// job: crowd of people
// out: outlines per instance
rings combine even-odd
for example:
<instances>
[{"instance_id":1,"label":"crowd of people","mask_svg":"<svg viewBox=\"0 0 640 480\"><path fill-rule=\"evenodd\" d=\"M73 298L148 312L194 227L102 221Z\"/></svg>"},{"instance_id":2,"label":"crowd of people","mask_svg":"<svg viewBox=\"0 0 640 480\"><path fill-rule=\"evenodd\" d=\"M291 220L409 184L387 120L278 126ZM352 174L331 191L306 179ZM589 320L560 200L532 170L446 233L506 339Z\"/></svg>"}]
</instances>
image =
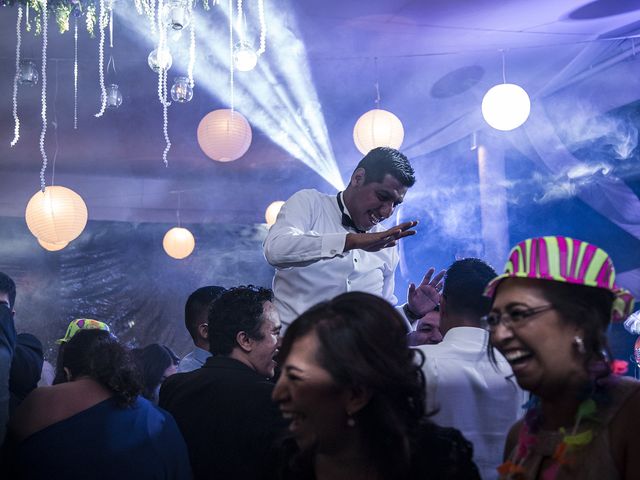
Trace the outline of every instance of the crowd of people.
<instances>
[{"instance_id":1,"label":"crowd of people","mask_svg":"<svg viewBox=\"0 0 640 480\"><path fill-rule=\"evenodd\" d=\"M273 290L255 286L201 287L187 298L184 323L195 347L181 361L168 346L158 344L132 349L118 341L105 320L75 319L60 340L53 385L37 387L43 371L42 345L32 336L17 335L13 321L17 286L9 276L0 272L0 430L2 478L35 479L259 479L271 480L504 479L639 479L640 382L613 374L606 334L610 323L624 320L634 309L633 296L616 285L614 265L606 252L586 242L558 235L527 239L514 246L502 274L477 257L457 260L445 271L428 270L419 284L410 284L404 305L394 295L394 271L398 262L396 243L414 234L415 220L385 230L379 223L390 216L415 181L410 163L399 151L374 148L358 165L346 190L333 197L309 189L294 195L284 206L265 242L265 257L276 269Z\"/></svg>"}]
</instances>

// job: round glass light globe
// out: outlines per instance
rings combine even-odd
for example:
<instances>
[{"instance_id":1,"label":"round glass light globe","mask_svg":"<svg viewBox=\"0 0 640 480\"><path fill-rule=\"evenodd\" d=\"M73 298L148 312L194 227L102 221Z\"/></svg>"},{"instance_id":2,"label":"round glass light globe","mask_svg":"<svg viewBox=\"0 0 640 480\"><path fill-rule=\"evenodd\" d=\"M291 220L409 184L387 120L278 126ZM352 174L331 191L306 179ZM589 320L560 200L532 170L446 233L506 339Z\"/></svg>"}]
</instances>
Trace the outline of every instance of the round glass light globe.
<instances>
[{"instance_id":1,"label":"round glass light globe","mask_svg":"<svg viewBox=\"0 0 640 480\"><path fill-rule=\"evenodd\" d=\"M149 54L148 59L148 64L151 69L157 74L161 69L168 70L172 67L172 57L170 52L166 47L161 49L155 49Z\"/></svg>"},{"instance_id":2,"label":"round glass light globe","mask_svg":"<svg viewBox=\"0 0 640 480\"><path fill-rule=\"evenodd\" d=\"M365 113L358 119L354 127L353 134L354 143L359 151L364 155L374 148L379 147L389 147L397 149L401 146L404 138L404 129L402 123L398 117L392 113L381 109L376 108Z\"/></svg>"},{"instance_id":3,"label":"round glass light globe","mask_svg":"<svg viewBox=\"0 0 640 480\"><path fill-rule=\"evenodd\" d=\"M44 193L40 191L36 192L28 202L25 213L25 217L28 228L35 237L45 242L58 244L72 241L80 235L86 226L88 215L87 207L82 197L72 190L61 186L47 186Z\"/></svg>"},{"instance_id":4,"label":"round glass light globe","mask_svg":"<svg viewBox=\"0 0 640 480\"><path fill-rule=\"evenodd\" d=\"M490 126L498 130L505 131L510 131L522 125L527 119L529 115L531 105L529 97L526 91L521 87L515 84L500 84L494 86L487 91L482 101L482 113L485 120Z\"/></svg>"},{"instance_id":5,"label":"round glass light globe","mask_svg":"<svg viewBox=\"0 0 640 480\"><path fill-rule=\"evenodd\" d=\"M270 227L276 222L277 216L285 202L283 201L273 201L267 208L265 212L265 219L268 227Z\"/></svg>"},{"instance_id":6,"label":"round glass light globe","mask_svg":"<svg viewBox=\"0 0 640 480\"><path fill-rule=\"evenodd\" d=\"M193 251L195 247L195 239L191 232L185 228L179 227L174 227L166 233L163 239L163 247L166 253L171 257L177 259L183 259L189 256Z\"/></svg>"},{"instance_id":7,"label":"round glass light globe","mask_svg":"<svg viewBox=\"0 0 640 480\"><path fill-rule=\"evenodd\" d=\"M250 45L245 42L242 42L237 44L234 48L233 59L236 70L243 71L249 71L254 69L257 64L258 58L256 53Z\"/></svg>"}]
</instances>

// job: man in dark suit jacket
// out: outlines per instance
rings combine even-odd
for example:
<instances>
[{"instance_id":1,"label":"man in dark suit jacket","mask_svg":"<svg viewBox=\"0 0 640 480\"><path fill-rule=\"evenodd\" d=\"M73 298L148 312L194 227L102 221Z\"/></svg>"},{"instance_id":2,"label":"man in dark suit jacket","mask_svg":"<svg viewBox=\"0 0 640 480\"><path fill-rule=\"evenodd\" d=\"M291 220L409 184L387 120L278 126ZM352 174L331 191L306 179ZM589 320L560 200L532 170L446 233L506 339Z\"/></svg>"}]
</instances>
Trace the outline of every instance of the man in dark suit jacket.
<instances>
[{"instance_id":1,"label":"man in dark suit jacket","mask_svg":"<svg viewBox=\"0 0 640 480\"><path fill-rule=\"evenodd\" d=\"M273 384L268 379L273 377L276 364L274 358L280 345L280 322L278 314L271 301L273 297L270 290L250 286L230 289L212 303L209 313L209 334L210 350L213 354L200 369L191 372L173 375L166 380L160 391L160 406L170 412L175 418L188 446L191 463L195 479L260 479L266 471L274 440L285 424L271 398Z\"/></svg>"}]
</instances>

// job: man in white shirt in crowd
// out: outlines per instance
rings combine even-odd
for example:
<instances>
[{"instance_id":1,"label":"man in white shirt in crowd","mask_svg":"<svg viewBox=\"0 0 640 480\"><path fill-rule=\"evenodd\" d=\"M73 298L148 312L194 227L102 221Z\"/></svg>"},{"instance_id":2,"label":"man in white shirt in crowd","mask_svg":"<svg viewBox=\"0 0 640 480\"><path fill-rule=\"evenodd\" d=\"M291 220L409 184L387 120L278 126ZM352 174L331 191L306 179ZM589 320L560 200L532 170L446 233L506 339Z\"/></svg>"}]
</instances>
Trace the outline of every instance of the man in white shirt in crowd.
<instances>
[{"instance_id":1,"label":"man in white shirt in crowd","mask_svg":"<svg viewBox=\"0 0 640 480\"><path fill-rule=\"evenodd\" d=\"M222 287L216 286L206 286L198 289L190 295L185 305L185 326L193 340L195 348L182 359L178 366L177 372L182 373L189 372L200 368L211 355L209 351L208 324L208 314L211 303L219 297L226 290Z\"/></svg>"},{"instance_id":2,"label":"man in white shirt in crowd","mask_svg":"<svg viewBox=\"0 0 640 480\"><path fill-rule=\"evenodd\" d=\"M512 371L506 360L496 352L496 366L490 361L487 352L488 333L481 325L481 317L490 312L491 300L483 295L486 284L497 275L491 267L479 259L467 258L453 263L446 273L443 292L440 301L440 330L444 336L441 344L417 346L424 354L425 360L422 368L426 379L428 411L440 410L431 419L439 425L459 429L474 446L474 459L484 480L497 479L496 467L502 463L503 448L506 436L512 424L521 416L525 395L512 379Z\"/></svg>"},{"instance_id":3,"label":"man in white shirt in crowd","mask_svg":"<svg viewBox=\"0 0 640 480\"><path fill-rule=\"evenodd\" d=\"M362 291L380 296L396 306L397 300L394 294L394 275L399 259L396 244L400 239L415 234L416 221L409 221L385 230L379 223L390 217L397 206L401 204L407 191L415 182L414 171L405 155L392 148L380 147L372 150L359 162L346 189L336 195L329 195L310 189L298 191L284 204L264 243L264 253L267 260L276 270L273 285L276 306L285 327L312 305L350 291ZM432 278L434 270L430 269L419 286L410 283L406 304L400 307L409 324L416 321L437 305L443 272Z\"/></svg>"}]
</instances>

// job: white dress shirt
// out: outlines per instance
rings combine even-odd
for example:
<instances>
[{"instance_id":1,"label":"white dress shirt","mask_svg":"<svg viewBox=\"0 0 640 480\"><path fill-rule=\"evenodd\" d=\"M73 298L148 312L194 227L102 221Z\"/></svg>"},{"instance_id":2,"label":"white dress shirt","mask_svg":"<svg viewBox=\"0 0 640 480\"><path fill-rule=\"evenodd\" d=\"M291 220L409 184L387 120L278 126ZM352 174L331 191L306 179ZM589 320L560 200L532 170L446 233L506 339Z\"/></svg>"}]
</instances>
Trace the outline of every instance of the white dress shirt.
<instances>
[{"instance_id":1,"label":"white dress shirt","mask_svg":"<svg viewBox=\"0 0 640 480\"><path fill-rule=\"evenodd\" d=\"M336 196L324 194L312 189L296 192L282 207L275 223L271 228L264 242L264 253L267 260L276 270L273 282L274 300L284 327L311 306L349 291L361 291L377 295L394 305L398 301L394 295L394 273L399 260L397 247L387 248L377 252L370 252L356 249L345 252L344 247L348 231L342 224L342 214L338 206ZM376 225L369 231L376 232L385 230L384 226Z\"/></svg>"},{"instance_id":2,"label":"white dress shirt","mask_svg":"<svg viewBox=\"0 0 640 480\"><path fill-rule=\"evenodd\" d=\"M496 352L498 372L490 362L487 353L488 332L480 328L468 327L457 327L449 330L445 335L441 343L434 345L425 345L416 347L425 354L425 362L422 368L426 378L428 411L439 410L431 419L439 425L459 429L474 446L474 459L484 480L496 479L498 475L495 468L502 463L503 450L507 434L510 428L523 413L522 406L525 401L525 395L512 378L506 378L512 375L511 368L503 357Z\"/></svg>"},{"instance_id":3,"label":"white dress shirt","mask_svg":"<svg viewBox=\"0 0 640 480\"><path fill-rule=\"evenodd\" d=\"M193 351L184 356L179 363L177 370L177 373L184 373L192 371L201 368L209 357L212 356L210 352L206 350L196 346Z\"/></svg>"}]
</instances>

